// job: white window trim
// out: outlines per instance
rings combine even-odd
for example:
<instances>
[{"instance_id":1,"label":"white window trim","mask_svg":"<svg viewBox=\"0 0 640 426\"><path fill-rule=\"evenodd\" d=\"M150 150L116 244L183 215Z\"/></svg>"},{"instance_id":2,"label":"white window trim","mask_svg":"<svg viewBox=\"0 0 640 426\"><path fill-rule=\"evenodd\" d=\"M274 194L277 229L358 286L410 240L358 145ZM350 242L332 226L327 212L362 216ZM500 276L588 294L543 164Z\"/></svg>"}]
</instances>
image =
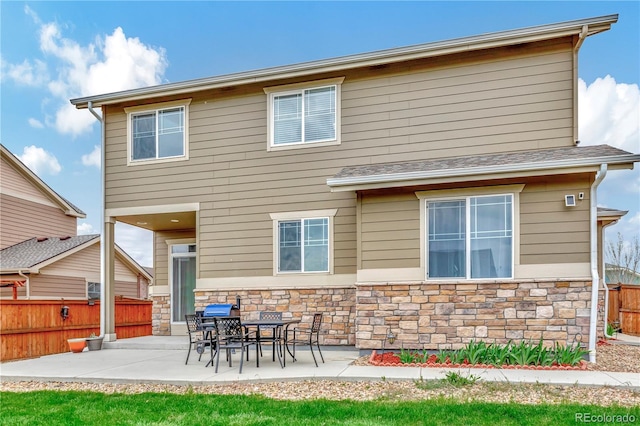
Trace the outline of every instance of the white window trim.
<instances>
[{"instance_id":1,"label":"white window trim","mask_svg":"<svg viewBox=\"0 0 640 426\"><path fill-rule=\"evenodd\" d=\"M424 280L433 283L440 281L444 282L459 281L472 281L505 280L514 279L516 268L520 263L520 193L524 190L525 184L516 184L514 185L502 185L473 188L447 189L443 190L423 191L418 191L414 194L420 199L420 266ZM440 201L482 196L490 196L493 195L512 195L512 272L511 277L497 278L468 278L464 277L454 278L429 278L427 264L427 235L428 231L427 220L427 211L426 206L428 201Z\"/></svg>"},{"instance_id":2,"label":"white window trim","mask_svg":"<svg viewBox=\"0 0 640 426\"><path fill-rule=\"evenodd\" d=\"M196 273L197 275L198 261L198 255L199 251L195 238L185 238L183 239L170 239L164 240L167 246L168 274L167 281L169 289L170 302L173 303L173 257L196 257ZM173 245L196 245L196 253L179 253L174 255L171 251ZM169 308L170 322L172 324L185 324L185 320L179 321L173 321L173 307Z\"/></svg>"},{"instance_id":3,"label":"white window trim","mask_svg":"<svg viewBox=\"0 0 640 426\"><path fill-rule=\"evenodd\" d=\"M86 292L86 296L88 300L90 298L88 288L90 283L97 284L98 284L98 289L99 295L98 300L102 299L101 298L101 286L99 280L95 280L87 279L85 280L86 284L85 288Z\"/></svg>"},{"instance_id":4,"label":"white window trim","mask_svg":"<svg viewBox=\"0 0 640 426\"><path fill-rule=\"evenodd\" d=\"M189 159L189 108L192 99L185 99L175 101L151 104L140 106L123 108L127 116L127 165L130 166L154 164L166 162L181 161L185 161ZM133 141L132 114L148 113L155 112L159 110L174 108L176 107L184 107L184 155L163 158L132 160L132 145Z\"/></svg>"},{"instance_id":5,"label":"white window trim","mask_svg":"<svg viewBox=\"0 0 640 426\"><path fill-rule=\"evenodd\" d=\"M304 148L341 145L341 85L346 77L337 77L339 78L324 79L311 82L297 83L285 85L266 87L263 89L267 97L267 151L275 151ZM335 93L336 99L336 136L334 140L323 141L319 142L301 142L278 145L273 145L273 118L273 100L275 96L295 91L301 91L334 85L336 89Z\"/></svg>"},{"instance_id":6,"label":"white window trim","mask_svg":"<svg viewBox=\"0 0 640 426\"><path fill-rule=\"evenodd\" d=\"M338 209L328 209L326 210L305 211L274 213L270 214L273 224L273 276L296 275L334 275L334 218L337 213ZM298 272L281 272L278 270L279 260L279 232L278 225L280 221L310 219L316 218L328 218L328 233L329 237L328 248L328 271L314 272L306 272L302 271Z\"/></svg>"}]
</instances>

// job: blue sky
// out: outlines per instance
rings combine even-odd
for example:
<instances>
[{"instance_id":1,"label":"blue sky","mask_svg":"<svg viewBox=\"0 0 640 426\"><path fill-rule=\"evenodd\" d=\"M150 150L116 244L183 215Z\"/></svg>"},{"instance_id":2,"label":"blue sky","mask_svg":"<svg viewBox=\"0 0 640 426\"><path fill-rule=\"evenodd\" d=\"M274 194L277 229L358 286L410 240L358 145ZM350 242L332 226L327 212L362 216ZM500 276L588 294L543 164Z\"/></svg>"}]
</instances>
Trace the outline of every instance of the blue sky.
<instances>
[{"instance_id":1,"label":"blue sky","mask_svg":"<svg viewBox=\"0 0 640 426\"><path fill-rule=\"evenodd\" d=\"M128 2L43 2L1 1L0 6L0 50L1 54L0 107L0 142L32 168L47 184L87 213L87 219L79 221L79 233L100 233L99 125L87 111L74 111L68 102L70 98L352 54L596 16L619 14L619 20L610 31L588 38L579 53L580 137L582 144L607 144L640 154L640 10L638 1L618 2L454 2ZM599 205L630 211L623 221L607 231L610 239L619 231L628 240L640 234L640 164L632 171L610 172L598 192ZM115 240L141 264L151 266L152 252L150 233L118 225Z\"/></svg>"}]
</instances>

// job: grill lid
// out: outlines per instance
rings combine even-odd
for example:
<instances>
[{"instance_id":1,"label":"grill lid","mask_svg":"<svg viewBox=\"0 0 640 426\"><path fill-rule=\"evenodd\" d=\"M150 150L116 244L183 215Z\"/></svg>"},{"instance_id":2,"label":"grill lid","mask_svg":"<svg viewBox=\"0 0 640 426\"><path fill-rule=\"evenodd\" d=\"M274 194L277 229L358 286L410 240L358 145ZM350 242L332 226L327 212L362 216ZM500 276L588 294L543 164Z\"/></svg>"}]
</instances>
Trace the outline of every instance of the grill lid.
<instances>
[{"instance_id":1,"label":"grill lid","mask_svg":"<svg viewBox=\"0 0 640 426\"><path fill-rule=\"evenodd\" d=\"M205 307L203 314L204 317L225 316L230 316L232 310L235 306L232 304L210 304Z\"/></svg>"}]
</instances>

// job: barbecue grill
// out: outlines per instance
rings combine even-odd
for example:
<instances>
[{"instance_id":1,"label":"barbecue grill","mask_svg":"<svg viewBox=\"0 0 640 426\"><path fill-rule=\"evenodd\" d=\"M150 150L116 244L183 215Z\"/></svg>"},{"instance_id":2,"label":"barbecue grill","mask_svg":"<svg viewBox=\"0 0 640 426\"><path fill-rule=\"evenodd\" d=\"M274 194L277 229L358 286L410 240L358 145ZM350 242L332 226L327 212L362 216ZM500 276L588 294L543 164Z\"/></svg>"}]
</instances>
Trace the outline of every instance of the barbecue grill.
<instances>
[{"instance_id":1,"label":"barbecue grill","mask_svg":"<svg viewBox=\"0 0 640 426\"><path fill-rule=\"evenodd\" d=\"M236 296L236 304L211 304L207 305L202 313L202 317L219 317L236 316L240 316L240 298Z\"/></svg>"}]
</instances>

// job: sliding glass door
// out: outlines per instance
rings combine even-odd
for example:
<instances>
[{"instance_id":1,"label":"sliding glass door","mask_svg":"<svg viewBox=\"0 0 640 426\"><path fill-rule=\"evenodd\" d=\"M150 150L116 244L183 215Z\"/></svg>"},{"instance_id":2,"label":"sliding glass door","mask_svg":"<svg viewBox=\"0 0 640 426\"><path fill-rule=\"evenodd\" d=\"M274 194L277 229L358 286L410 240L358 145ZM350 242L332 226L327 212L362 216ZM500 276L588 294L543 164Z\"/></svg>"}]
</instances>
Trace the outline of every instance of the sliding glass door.
<instances>
[{"instance_id":1,"label":"sliding glass door","mask_svg":"<svg viewBox=\"0 0 640 426\"><path fill-rule=\"evenodd\" d=\"M172 322L184 322L184 318L185 314L193 314L195 311L195 297L194 293L196 278L196 244L179 244L170 246L170 255L171 269L170 273L171 281L171 302Z\"/></svg>"}]
</instances>

